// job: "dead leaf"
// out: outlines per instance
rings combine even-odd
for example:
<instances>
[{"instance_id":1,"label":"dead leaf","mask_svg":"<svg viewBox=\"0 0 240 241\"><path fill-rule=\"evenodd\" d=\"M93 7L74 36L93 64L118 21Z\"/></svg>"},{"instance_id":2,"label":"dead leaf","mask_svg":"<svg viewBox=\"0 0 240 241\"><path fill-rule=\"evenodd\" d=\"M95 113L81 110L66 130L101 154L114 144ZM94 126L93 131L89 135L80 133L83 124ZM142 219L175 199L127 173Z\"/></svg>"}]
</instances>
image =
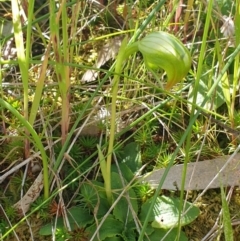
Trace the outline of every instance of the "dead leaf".
<instances>
[{"instance_id":1,"label":"dead leaf","mask_svg":"<svg viewBox=\"0 0 240 241\"><path fill-rule=\"evenodd\" d=\"M184 190L201 190L206 189L215 188L230 186L239 186L240 182L240 153L237 153L232 159L231 156L224 156L215 158L215 159L196 162L187 164L187 171L185 185ZM172 190L181 189L181 184L183 168L183 164L172 166L163 184L162 189ZM147 174L143 178L143 180L149 183L151 187L156 188L158 185L162 176L165 171L165 167L164 169L159 169ZM226 163L227 165L223 168Z\"/></svg>"},{"instance_id":2,"label":"dead leaf","mask_svg":"<svg viewBox=\"0 0 240 241\"><path fill-rule=\"evenodd\" d=\"M111 59L114 59L118 52L123 38L122 36L117 36L113 38L110 38L107 43L103 46L98 56L98 57L96 64L92 67L96 68L99 68L105 64L105 63ZM82 83L95 81L96 80L99 73L99 71L95 70L87 70L84 74L81 80Z\"/></svg>"},{"instance_id":3,"label":"dead leaf","mask_svg":"<svg viewBox=\"0 0 240 241\"><path fill-rule=\"evenodd\" d=\"M30 206L39 196L43 188L43 175L41 171L39 174L32 185L27 192L22 198L22 199L18 201L18 202L14 204L14 207L18 210L19 214L24 214L29 210Z\"/></svg>"}]
</instances>

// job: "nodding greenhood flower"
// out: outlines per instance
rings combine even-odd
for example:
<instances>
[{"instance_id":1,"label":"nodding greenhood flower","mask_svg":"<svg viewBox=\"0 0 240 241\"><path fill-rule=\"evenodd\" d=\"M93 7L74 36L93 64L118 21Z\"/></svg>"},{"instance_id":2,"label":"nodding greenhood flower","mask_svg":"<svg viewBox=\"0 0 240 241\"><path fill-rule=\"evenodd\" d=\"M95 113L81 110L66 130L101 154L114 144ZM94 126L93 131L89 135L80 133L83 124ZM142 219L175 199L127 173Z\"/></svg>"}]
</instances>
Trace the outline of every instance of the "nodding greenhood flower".
<instances>
[{"instance_id":1,"label":"nodding greenhood flower","mask_svg":"<svg viewBox=\"0 0 240 241\"><path fill-rule=\"evenodd\" d=\"M187 75L191 65L191 59L190 55L188 51L180 41L172 35L168 34L164 32L154 32L149 34L141 40L137 42L132 43L127 46L127 38L124 39L119 50L116 61L114 78L112 88L111 120L110 126L111 126L109 138L109 143L106 163L100 147L98 146L99 159L104 161L100 161L100 166L104 180L106 193L109 203L112 203L111 178L111 157L113 152L115 132L116 109L116 105L118 89L118 84L120 80L120 76L124 60L130 55L137 51L141 51L145 61L146 66L151 69L162 68L166 71L168 78L167 86L164 88L169 89L175 84Z\"/></svg>"},{"instance_id":2,"label":"nodding greenhood flower","mask_svg":"<svg viewBox=\"0 0 240 241\"><path fill-rule=\"evenodd\" d=\"M190 54L186 47L174 36L165 32L160 31L158 32L153 32L149 34L138 42L138 49L142 54L144 58L145 63L147 67L153 70L160 68L164 69L167 73L168 79L167 83L165 87L168 90L174 85L183 79L187 74L190 69L191 65L191 59Z\"/></svg>"}]
</instances>

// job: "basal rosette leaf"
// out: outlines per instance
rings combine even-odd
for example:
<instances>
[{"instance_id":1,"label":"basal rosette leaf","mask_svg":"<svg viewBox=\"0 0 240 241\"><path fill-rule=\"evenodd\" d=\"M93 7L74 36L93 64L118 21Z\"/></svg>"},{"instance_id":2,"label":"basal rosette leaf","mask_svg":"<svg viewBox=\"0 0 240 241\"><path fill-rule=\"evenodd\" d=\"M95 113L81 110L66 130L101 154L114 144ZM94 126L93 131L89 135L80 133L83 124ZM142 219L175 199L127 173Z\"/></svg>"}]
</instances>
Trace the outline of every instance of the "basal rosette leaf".
<instances>
[{"instance_id":1,"label":"basal rosette leaf","mask_svg":"<svg viewBox=\"0 0 240 241\"><path fill-rule=\"evenodd\" d=\"M162 197L158 197L154 203L154 205L153 209L150 214L149 221L151 224L152 228L169 229L174 228L178 226L179 216L180 199L172 197L160 196ZM185 226L185 225L189 224L197 218L200 212L199 208L195 206L188 202L186 202L184 207L185 207L184 211L181 213L185 213L184 214L181 219L181 226ZM141 212L139 218L143 223L149 211L149 209L153 200L153 198L151 198L145 202L142 206Z\"/></svg>"}]
</instances>

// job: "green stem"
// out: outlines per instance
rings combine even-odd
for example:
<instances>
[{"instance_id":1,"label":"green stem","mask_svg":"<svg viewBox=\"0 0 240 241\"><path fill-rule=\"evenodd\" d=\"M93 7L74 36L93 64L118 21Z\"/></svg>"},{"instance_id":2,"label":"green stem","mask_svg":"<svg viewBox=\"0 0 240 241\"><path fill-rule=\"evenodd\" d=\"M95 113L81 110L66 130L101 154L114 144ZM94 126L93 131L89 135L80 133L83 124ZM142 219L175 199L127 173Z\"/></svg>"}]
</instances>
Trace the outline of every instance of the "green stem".
<instances>
[{"instance_id":1,"label":"green stem","mask_svg":"<svg viewBox=\"0 0 240 241\"><path fill-rule=\"evenodd\" d=\"M28 80L29 60L29 56L25 55L24 46L24 42L23 35L22 26L20 18L20 11L17 0L12 0L12 14L13 24L15 43L16 44L17 56L20 69L21 76L23 87L24 92L23 101L23 111L25 119L28 120L28 93ZM28 138L26 138L25 141L25 157L28 158L30 153L30 147ZM27 41L26 43L29 48L30 41L29 36L31 31L27 33ZM26 136L28 136L28 132L26 129L25 132ZM26 48L26 54L29 54L29 52Z\"/></svg>"},{"instance_id":2,"label":"green stem","mask_svg":"<svg viewBox=\"0 0 240 241\"><path fill-rule=\"evenodd\" d=\"M111 204L112 200L111 185L111 159L113 151L114 138L115 130L116 110L116 106L117 96L118 86L120 78L120 74L121 72L124 54L124 48L126 45L126 39L125 39L122 44L116 61L114 79L113 78L112 97L111 111L110 130L109 143L107 156L106 171L105 189L108 200Z\"/></svg>"},{"instance_id":3,"label":"green stem","mask_svg":"<svg viewBox=\"0 0 240 241\"><path fill-rule=\"evenodd\" d=\"M137 43L134 43L127 47L127 41L126 37L123 41L116 60L115 70L112 88L112 99L111 110L110 129L109 144L108 148L106 168L106 172L105 187L106 193L108 200L111 204L112 200L111 185L111 165L113 149L115 133L116 113L116 106L118 87L119 82L123 64L124 60L131 54L137 51L138 50Z\"/></svg>"}]
</instances>

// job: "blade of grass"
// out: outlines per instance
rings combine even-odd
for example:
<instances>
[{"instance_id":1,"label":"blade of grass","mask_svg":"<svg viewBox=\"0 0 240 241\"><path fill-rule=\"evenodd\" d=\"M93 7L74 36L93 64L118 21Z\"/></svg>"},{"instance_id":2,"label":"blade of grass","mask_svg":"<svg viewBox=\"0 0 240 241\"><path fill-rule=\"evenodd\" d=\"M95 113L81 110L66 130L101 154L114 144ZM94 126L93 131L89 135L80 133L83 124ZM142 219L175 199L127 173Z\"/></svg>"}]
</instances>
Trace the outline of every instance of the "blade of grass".
<instances>
[{"instance_id":1,"label":"blade of grass","mask_svg":"<svg viewBox=\"0 0 240 241\"><path fill-rule=\"evenodd\" d=\"M222 185L221 186L221 197L222 201L223 217L223 225L224 231L225 241L232 241L234 240L233 236L233 232L231 223L231 219L229 209L228 204L226 200L226 197L224 189Z\"/></svg>"},{"instance_id":2,"label":"blade of grass","mask_svg":"<svg viewBox=\"0 0 240 241\"><path fill-rule=\"evenodd\" d=\"M67 140L66 139L66 135L68 134L69 126L69 118L70 106L69 101L70 95L69 97L70 85L70 69L68 65L64 64L63 69L63 74L62 79L63 83L62 94L62 100L63 104L62 113L62 127L64 135L63 137L63 141ZM68 25L67 12L66 1L67 0L63 1L61 6L62 8L62 26L63 46L63 63L69 63L69 53L70 51L69 46Z\"/></svg>"},{"instance_id":3,"label":"blade of grass","mask_svg":"<svg viewBox=\"0 0 240 241\"><path fill-rule=\"evenodd\" d=\"M39 107L42 96L43 87L44 85L44 81L46 76L46 72L48 64L48 60L50 49L50 44L49 44L45 53L41 68L40 76L37 82L35 92L34 98L32 104L31 110L29 116L29 122L32 126L34 123ZM32 21L34 16L33 15L34 5L34 1L30 1L29 4L28 17L27 34L26 54L26 56L30 56L30 54L29 52L31 48L30 42L31 38L31 34L32 26L33 22ZM41 39L44 40L43 36Z\"/></svg>"},{"instance_id":4,"label":"blade of grass","mask_svg":"<svg viewBox=\"0 0 240 241\"><path fill-rule=\"evenodd\" d=\"M40 102L41 101L44 84L45 79L46 77L46 73L48 65L48 61L50 50L51 45L49 44L45 53L44 59L42 63L40 75L38 80L36 84L36 86L34 98L32 104L32 106L29 118L29 122L32 126L33 125L36 118L37 112L39 108Z\"/></svg>"},{"instance_id":5,"label":"blade of grass","mask_svg":"<svg viewBox=\"0 0 240 241\"><path fill-rule=\"evenodd\" d=\"M36 132L33 128L31 124L14 108L8 103L2 99L0 99L0 105L9 110L23 125L27 131L27 133L29 133L32 135L33 139L33 143L40 152L42 157L43 168L44 188L44 197L46 200L49 196L49 185L48 166L48 158L41 140ZM29 134L27 137L29 141Z\"/></svg>"},{"instance_id":6,"label":"blade of grass","mask_svg":"<svg viewBox=\"0 0 240 241\"><path fill-rule=\"evenodd\" d=\"M24 50L25 50L24 45L24 40L23 36L21 20L20 13L20 9L17 0L11 0L13 25L15 42L16 46L18 62L21 74L22 84L23 82L24 96L23 111L25 119L28 120L28 78L29 60L29 56L26 56ZM28 138L26 138L25 143L25 157L28 157L30 154L30 147ZM26 136L28 136L27 129L26 131Z\"/></svg>"},{"instance_id":7,"label":"blade of grass","mask_svg":"<svg viewBox=\"0 0 240 241\"><path fill-rule=\"evenodd\" d=\"M67 25L66 1L62 2L59 9L57 13L55 11L55 1L50 1L50 20L51 40L56 63L55 64L55 69L58 81L59 89L61 95L62 101L62 115L61 120L62 142L63 145L66 140L66 137L68 132L69 120L69 90L70 86L69 71L69 66L63 63L69 63L68 35L68 29L67 31L68 23ZM62 16L62 26L63 46L61 46L60 41L60 16Z\"/></svg>"},{"instance_id":8,"label":"blade of grass","mask_svg":"<svg viewBox=\"0 0 240 241\"><path fill-rule=\"evenodd\" d=\"M202 74L204 59L206 51L206 46L211 18L212 14L213 0L208 1L208 9L205 23L204 30L201 47L200 52L199 59L197 67L196 79L194 83L193 95L193 99L192 103L194 104L191 109L190 118L191 120L194 116L195 110L195 106L197 99L197 95L199 87L199 84ZM182 212L184 208L183 204L184 202L184 189L187 171L187 164L191 161L190 158L191 141L192 135L192 126L190 126L186 140L185 150L184 167L183 165L182 179L180 195L180 205L179 209L178 226L178 234L176 238L176 241L180 239L181 226L181 222Z\"/></svg>"}]
</instances>

